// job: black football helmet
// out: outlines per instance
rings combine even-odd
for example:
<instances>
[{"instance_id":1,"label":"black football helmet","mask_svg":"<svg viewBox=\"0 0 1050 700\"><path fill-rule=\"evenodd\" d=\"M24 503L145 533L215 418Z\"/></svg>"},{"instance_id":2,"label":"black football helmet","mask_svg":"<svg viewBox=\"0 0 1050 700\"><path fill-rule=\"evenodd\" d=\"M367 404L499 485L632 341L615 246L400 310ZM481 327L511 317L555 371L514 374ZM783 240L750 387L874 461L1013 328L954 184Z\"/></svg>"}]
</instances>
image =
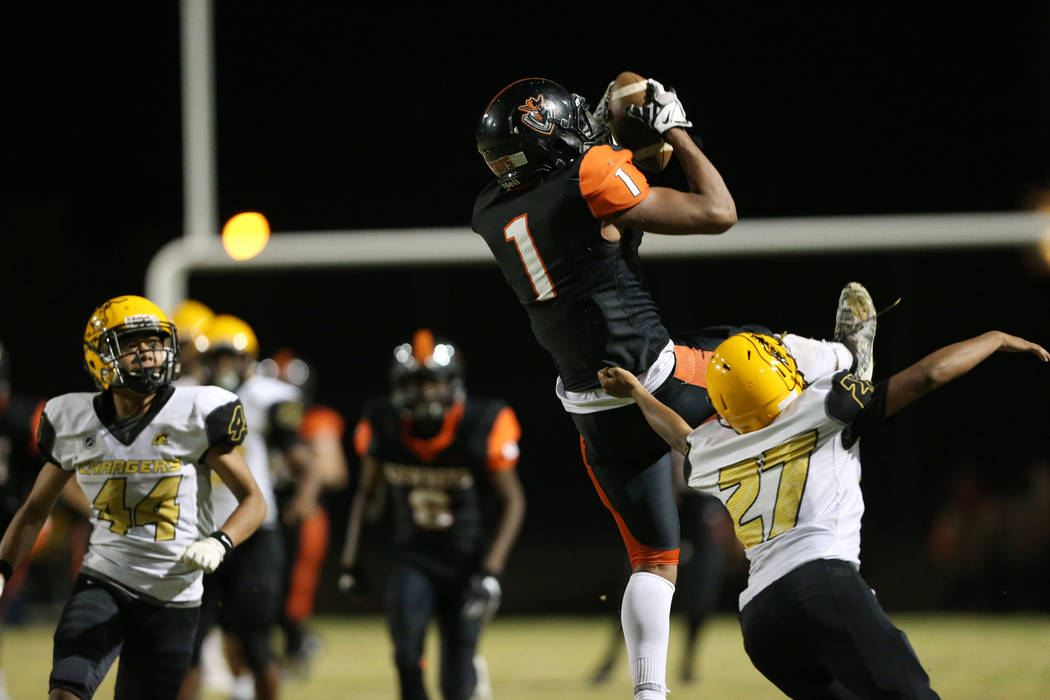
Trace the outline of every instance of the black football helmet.
<instances>
[{"instance_id":1,"label":"black football helmet","mask_svg":"<svg viewBox=\"0 0 1050 700\"><path fill-rule=\"evenodd\" d=\"M463 360L457 347L446 341L436 341L431 331L427 329L420 329L414 333L412 342L399 344L394 350L390 376L391 390L391 404L403 417L412 421L417 433L435 432L440 426L448 411L455 403L463 401L465 397Z\"/></svg>"},{"instance_id":2,"label":"black football helmet","mask_svg":"<svg viewBox=\"0 0 1050 700\"><path fill-rule=\"evenodd\" d=\"M585 99L550 80L539 78L526 78L515 82L502 89L487 106L478 126L476 137L478 150L503 187L507 189L554 171L573 161L593 144L609 142L609 131L597 122L589 110Z\"/></svg>"}]
</instances>

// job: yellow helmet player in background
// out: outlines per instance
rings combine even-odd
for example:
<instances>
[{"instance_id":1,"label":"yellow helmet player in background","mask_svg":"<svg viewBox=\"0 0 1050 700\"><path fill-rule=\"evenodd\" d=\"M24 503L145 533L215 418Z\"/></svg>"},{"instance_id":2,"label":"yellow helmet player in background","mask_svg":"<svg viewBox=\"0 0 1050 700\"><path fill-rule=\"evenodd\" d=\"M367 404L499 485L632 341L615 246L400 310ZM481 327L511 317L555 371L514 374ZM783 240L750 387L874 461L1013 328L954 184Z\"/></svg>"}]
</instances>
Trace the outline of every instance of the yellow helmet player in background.
<instances>
[{"instance_id":1,"label":"yellow helmet player in background","mask_svg":"<svg viewBox=\"0 0 1050 700\"><path fill-rule=\"evenodd\" d=\"M230 314L219 314L205 320L199 327L199 333L194 342L201 356L202 381L233 391L237 389L253 372L259 349L258 341L253 329L243 320Z\"/></svg>"},{"instance_id":2,"label":"yellow helmet player in background","mask_svg":"<svg viewBox=\"0 0 1050 700\"><path fill-rule=\"evenodd\" d=\"M172 316L176 329L180 358L180 383L185 384L200 383L200 353L195 344L195 340L200 336L200 328L204 322L214 316L214 312L206 305L193 299L186 299L181 302L174 312Z\"/></svg>"},{"instance_id":3,"label":"yellow helmet player in background","mask_svg":"<svg viewBox=\"0 0 1050 700\"><path fill-rule=\"evenodd\" d=\"M766 427L806 386L806 382L793 356L779 339L766 335L747 332L732 336L720 344L708 361L707 371L708 393L713 405L724 420L739 433L746 433Z\"/></svg>"},{"instance_id":4,"label":"yellow helmet player in background","mask_svg":"<svg viewBox=\"0 0 1050 700\"><path fill-rule=\"evenodd\" d=\"M178 366L178 353L175 326L158 306L143 297L132 295L111 298L92 312L83 336L84 366L101 391L112 387L130 390L139 394L150 394L177 378Z\"/></svg>"}]
</instances>

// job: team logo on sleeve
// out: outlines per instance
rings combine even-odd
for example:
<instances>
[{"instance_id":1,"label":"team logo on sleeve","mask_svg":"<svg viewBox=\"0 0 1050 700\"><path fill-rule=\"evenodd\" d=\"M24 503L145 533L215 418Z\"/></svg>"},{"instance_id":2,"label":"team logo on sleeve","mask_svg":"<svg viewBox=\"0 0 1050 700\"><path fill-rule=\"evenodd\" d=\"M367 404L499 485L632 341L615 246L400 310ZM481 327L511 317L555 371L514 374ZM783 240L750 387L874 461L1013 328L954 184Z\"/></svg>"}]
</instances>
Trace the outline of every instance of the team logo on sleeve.
<instances>
[{"instance_id":1,"label":"team logo on sleeve","mask_svg":"<svg viewBox=\"0 0 1050 700\"><path fill-rule=\"evenodd\" d=\"M862 380L852 374L846 374L840 379L840 384L845 390L859 406L865 406L874 390L873 385L868 381Z\"/></svg>"},{"instance_id":2,"label":"team logo on sleeve","mask_svg":"<svg viewBox=\"0 0 1050 700\"><path fill-rule=\"evenodd\" d=\"M242 405L238 403L233 411L227 431L229 436L234 443L239 443L243 441L247 428Z\"/></svg>"},{"instance_id":3,"label":"team logo on sleeve","mask_svg":"<svg viewBox=\"0 0 1050 700\"><path fill-rule=\"evenodd\" d=\"M154 437L152 441L152 445L168 445L168 434L164 432L158 432Z\"/></svg>"},{"instance_id":4,"label":"team logo on sleeve","mask_svg":"<svg viewBox=\"0 0 1050 700\"><path fill-rule=\"evenodd\" d=\"M526 99L525 104L517 106L517 109L525 113L521 119L524 124L530 128L542 134L548 135L553 132L555 124L549 120L551 109L546 105L544 96L541 94L535 97L530 97Z\"/></svg>"}]
</instances>

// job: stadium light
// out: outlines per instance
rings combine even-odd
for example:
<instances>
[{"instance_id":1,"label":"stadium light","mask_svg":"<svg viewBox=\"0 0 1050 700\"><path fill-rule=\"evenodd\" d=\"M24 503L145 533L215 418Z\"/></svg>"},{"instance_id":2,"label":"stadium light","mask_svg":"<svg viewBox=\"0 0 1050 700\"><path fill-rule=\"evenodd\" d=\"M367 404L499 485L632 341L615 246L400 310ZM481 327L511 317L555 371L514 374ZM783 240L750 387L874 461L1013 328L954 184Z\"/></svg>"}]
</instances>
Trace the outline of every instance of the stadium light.
<instances>
[{"instance_id":1,"label":"stadium light","mask_svg":"<svg viewBox=\"0 0 1050 700\"><path fill-rule=\"evenodd\" d=\"M222 245L229 257L237 261L243 261L251 259L263 251L266 246L270 236L270 230L269 223L263 215L257 212L243 212L232 217L223 228L222 235Z\"/></svg>"}]
</instances>

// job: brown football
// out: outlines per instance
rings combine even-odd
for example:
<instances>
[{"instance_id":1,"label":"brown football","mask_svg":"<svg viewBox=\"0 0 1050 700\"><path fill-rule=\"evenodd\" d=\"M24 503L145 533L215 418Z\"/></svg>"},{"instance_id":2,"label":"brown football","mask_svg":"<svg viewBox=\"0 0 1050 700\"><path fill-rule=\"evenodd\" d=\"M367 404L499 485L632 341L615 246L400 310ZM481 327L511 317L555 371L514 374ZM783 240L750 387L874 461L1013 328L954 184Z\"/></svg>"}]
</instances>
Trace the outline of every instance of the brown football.
<instances>
[{"instance_id":1,"label":"brown football","mask_svg":"<svg viewBox=\"0 0 1050 700\"><path fill-rule=\"evenodd\" d=\"M633 151L633 162L642 169L649 172L658 172L664 169L670 161L673 149L658 133L637 120L627 117L624 111L628 105L644 105L647 84L645 78L633 72L626 71L619 74L613 82L609 103L610 124L616 143Z\"/></svg>"}]
</instances>

